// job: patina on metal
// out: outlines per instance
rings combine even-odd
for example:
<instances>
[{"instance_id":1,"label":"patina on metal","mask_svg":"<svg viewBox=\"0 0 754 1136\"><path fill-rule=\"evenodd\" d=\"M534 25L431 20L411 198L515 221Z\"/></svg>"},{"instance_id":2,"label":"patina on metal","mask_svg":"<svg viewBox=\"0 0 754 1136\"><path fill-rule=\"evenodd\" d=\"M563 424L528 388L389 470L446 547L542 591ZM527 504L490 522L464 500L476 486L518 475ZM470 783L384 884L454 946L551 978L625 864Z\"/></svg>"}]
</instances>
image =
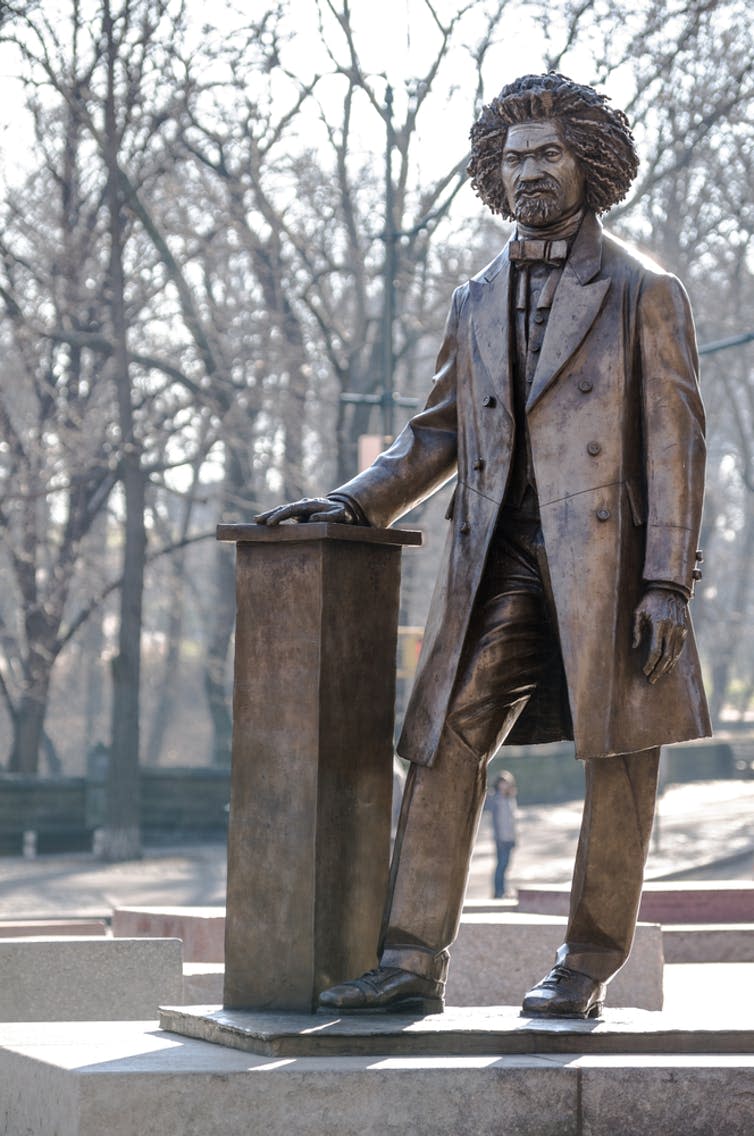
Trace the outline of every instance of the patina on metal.
<instances>
[{"instance_id":1,"label":"patina on metal","mask_svg":"<svg viewBox=\"0 0 754 1136\"><path fill-rule=\"evenodd\" d=\"M311 1012L321 989L373 964L388 875L392 786L395 669L401 546L420 544L420 533L326 524L295 526L221 525L217 538L236 543L237 600L231 793L229 825L224 1007Z\"/></svg>"},{"instance_id":2,"label":"patina on metal","mask_svg":"<svg viewBox=\"0 0 754 1136\"><path fill-rule=\"evenodd\" d=\"M654 808L660 744L709 735L710 725L688 606L702 555L696 549L702 508L705 449L694 327L685 290L676 278L606 234L597 216L625 197L639 164L627 119L596 91L553 73L516 80L485 108L472 128L471 185L492 211L516 220L514 237L490 264L455 292L429 398L388 450L369 468L325 499L295 503L259 517L267 525L322 514L341 522L387 527L454 475L458 480L449 517L451 527L427 624L423 651L397 751L412 763L396 843L380 948L382 970L324 992L321 1005L335 1009L437 1005L458 923L470 856L484 797L486 763L500 745L571 738L586 766L586 800L574 876L569 925L553 971L524 998L526 1013L581 1018L601 1013L606 984L629 956Z\"/></svg>"}]
</instances>

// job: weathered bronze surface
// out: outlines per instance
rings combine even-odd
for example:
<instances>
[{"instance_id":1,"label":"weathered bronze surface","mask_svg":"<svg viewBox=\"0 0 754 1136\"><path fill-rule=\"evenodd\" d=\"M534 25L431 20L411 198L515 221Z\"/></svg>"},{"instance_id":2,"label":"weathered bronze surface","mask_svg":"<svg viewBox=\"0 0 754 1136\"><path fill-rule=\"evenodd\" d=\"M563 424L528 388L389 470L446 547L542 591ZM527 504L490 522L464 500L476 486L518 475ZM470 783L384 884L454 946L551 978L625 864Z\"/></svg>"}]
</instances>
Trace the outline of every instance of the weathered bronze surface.
<instances>
[{"instance_id":1,"label":"weathered bronze surface","mask_svg":"<svg viewBox=\"0 0 754 1136\"><path fill-rule=\"evenodd\" d=\"M324 499L295 503L261 516L263 523L322 516L352 524L388 526L454 475L458 480L449 516L451 523L398 752L413 763L404 797L381 947L381 962L442 982L459 917L470 854L483 800L486 764L499 745L571 737L587 767L587 791L567 936L556 961L600 985L619 969L630 950L653 812L660 744L708 735L710 725L687 604L698 572L705 447L693 320L681 282L604 232L597 216L625 197L639 163L626 117L594 91L553 73L516 80L485 108L472 129L471 184L488 207L517 221L514 237L489 265L455 292L428 402L372 466Z\"/></svg>"},{"instance_id":2,"label":"weathered bronze surface","mask_svg":"<svg viewBox=\"0 0 754 1136\"><path fill-rule=\"evenodd\" d=\"M251 525L221 526L218 537L237 542L237 611L232 782L228 848L225 1006L311 1011L322 988L373 964L388 873L392 779L394 681L401 545L420 543L418 533L315 524L274 529Z\"/></svg>"}]
</instances>

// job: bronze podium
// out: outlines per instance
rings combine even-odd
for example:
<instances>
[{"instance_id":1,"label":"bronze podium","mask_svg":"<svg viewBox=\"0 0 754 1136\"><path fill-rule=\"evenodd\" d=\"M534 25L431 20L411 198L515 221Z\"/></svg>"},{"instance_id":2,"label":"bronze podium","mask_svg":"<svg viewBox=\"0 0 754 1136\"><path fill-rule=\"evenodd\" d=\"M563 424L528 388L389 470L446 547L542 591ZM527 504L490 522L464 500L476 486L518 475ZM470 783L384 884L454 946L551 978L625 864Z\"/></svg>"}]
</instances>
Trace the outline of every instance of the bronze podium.
<instances>
[{"instance_id":1,"label":"bronze podium","mask_svg":"<svg viewBox=\"0 0 754 1136\"><path fill-rule=\"evenodd\" d=\"M421 544L421 533L321 523L279 526L220 525L217 539L236 543L236 618L231 795L229 824L224 1008L312 1011L323 988L374 966L389 866L395 676L401 546Z\"/></svg>"}]
</instances>

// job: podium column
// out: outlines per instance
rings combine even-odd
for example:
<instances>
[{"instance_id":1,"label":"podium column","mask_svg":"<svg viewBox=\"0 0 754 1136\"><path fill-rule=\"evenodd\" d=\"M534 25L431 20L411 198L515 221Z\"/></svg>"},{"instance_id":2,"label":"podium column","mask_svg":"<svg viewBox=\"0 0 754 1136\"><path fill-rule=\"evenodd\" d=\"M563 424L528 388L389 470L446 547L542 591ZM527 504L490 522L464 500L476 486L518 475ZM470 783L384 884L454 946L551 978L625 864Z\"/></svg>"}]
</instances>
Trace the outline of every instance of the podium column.
<instances>
[{"instance_id":1,"label":"podium column","mask_svg":"<svg viewBox=\"0 0 754 1136\"><path fill-rule=\"evenodd\" d=\"M236 619L231 796L229 825L224 1007L312 1011L321 989L374 967L389 866L395 672L401 546L421 544L421 533L322 523L281 526L221 525L217 539L237 542Z\"/></svg>"}]
</instances>

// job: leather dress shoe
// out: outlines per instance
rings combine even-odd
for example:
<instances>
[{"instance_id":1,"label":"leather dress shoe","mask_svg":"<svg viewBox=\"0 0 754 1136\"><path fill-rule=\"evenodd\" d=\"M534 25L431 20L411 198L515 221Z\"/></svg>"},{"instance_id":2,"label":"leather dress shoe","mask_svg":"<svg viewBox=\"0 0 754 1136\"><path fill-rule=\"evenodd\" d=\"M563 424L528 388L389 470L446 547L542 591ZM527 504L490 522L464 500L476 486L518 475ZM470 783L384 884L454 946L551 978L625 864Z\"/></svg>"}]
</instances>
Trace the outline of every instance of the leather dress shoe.
<instances>
[{"instance_id":1,"label":"leather dress shoe","mask_svg":"<svg viewBox=\"0 0 754 1136\"><path fill-rule=\"evenodd\" d=\"M320 994L319 1003L321 1010L344 1012L375 1011L398 1013L405 1011L422 1010L425 1014L442 1012L444 1005L444 983L396 967L380 967L367 972L360 977L326 989Z\"/></svg>"},{"instance_id":2,"label":"leather dress shoe","mask_svg":"<svg viewBox=\"0 0 754 1136\"><path fill-rule=\"evenodd\" d=\"M556 965L545 977L528 992L523 1001L523 1014L538 1017L556 1017L585 1019L598 1017L603 1009L606 990L606 985L585 974L573 970L563 965Z\"/></svg>"}]
</instances>

